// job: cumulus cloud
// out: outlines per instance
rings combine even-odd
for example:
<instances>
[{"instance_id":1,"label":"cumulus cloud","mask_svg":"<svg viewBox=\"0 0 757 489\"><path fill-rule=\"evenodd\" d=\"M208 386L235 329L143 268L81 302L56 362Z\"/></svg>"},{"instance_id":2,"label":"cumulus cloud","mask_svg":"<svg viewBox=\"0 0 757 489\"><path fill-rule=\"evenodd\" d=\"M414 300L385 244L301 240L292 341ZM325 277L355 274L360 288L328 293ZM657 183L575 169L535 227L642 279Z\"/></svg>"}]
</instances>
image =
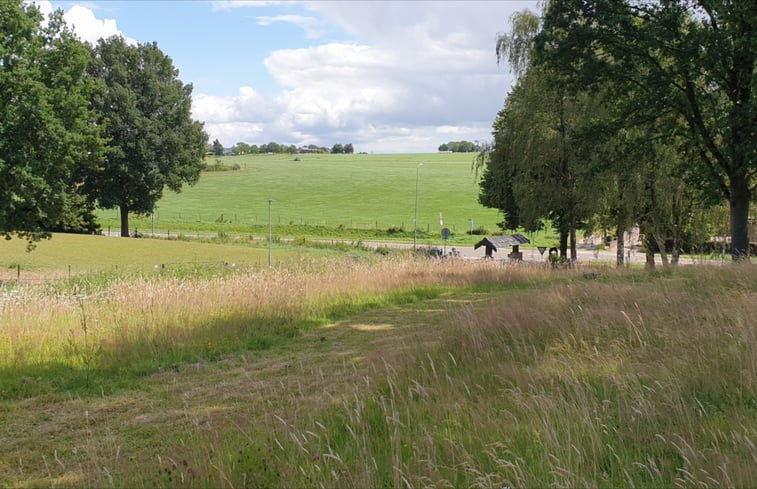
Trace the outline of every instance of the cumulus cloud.
<instances>
[{"instance_id":1,"label":"cumulus cloud","mask_svg":"<svg viewBox=\"0 0 757 489\"><path fill-rule=\"evenodd\" d=\"M73 26L74 32L83 40L91 43L96 44L99 39L119 35L125 37L126 41L132 44L137 44L136 40L127 37L119 30L115 19L105 19L101 20L96 17L93 11L88 8L78 5L74 5L64 14L64 18L69 25Z\"/></svg>"},{"instance_id":2,"label":"cumulus cloud","mask_svg":"<svg viewBox=\"0 0 757 489\"><path fill-rule=\"evenodd\" d=\"M258 25L267 26L277 22L291 23L304 30L308 39L317 39L322 37L325 31L320 21L313 17L297 15L280 15L278 16L259 16L256 18Z\"/></svg>"},{"instance_id":3,"label":"cumulus cloud","mask_svg":"<svg viewBox=\"0 0 757 489\"><path fill-rule=\"evenodd\" d=\"M333 24L360 39L359 43L333 42L303 48L273 51L265 61L265 68L284 91L264 101L249 104L241 90L239 96L223 99L198 98L195 114L206 121L206 129L224 139L221 129L235 135L226 139L244 140L250 129L241 121L258 121L271 139L294 144L332 144L336 142L352 142L359 151L395 152L410 151L434 151L438 145L451 139L484 140L490 138L491 124L503 102L512 80L506 68L497 66L494 51L496 36L508 27L510 14L526 7L534 8L534 2L312 2L307 9L325 25ZM302 21L310 17L279 17L264 20L292 22L307 31L316 23ZM240 121L238 127L229 117Z\"/></svg>"},{"instance_id":4,"label":"cumulus cloud","mask_svg":"<svg viewBox=\"0 0 757 489\"><path fill-rule=\"evenodd\" d=\"M101 38L107 38L116 35L120 35L124 37L128 43L137 44L137 41L126 36L119 30L115 19L98 19L90 8L79 5L73 5L69 10L64 12L64 18L67 24L72 27L75 34L82 40L95 44ZM46 0L35 0L33 3L39 8L41 13L47 18L54 10L50 1Z\"/></svg>"},{"instance_id":5,"label":"cumulus cloud","mask_svg":"<svg viewBox=\"0 0 757 489\"><path fill-rule=\"evenodd\" d=\"M508 28L510 14L527 7L535 10L536 1L476 2L419 1L343 2L299 2L220 0L212 3L213 10L218 12L244 8L250 9L257 25L263 27L286 23L297 26L310 41L310 45L297 49L281 49L270 52L262 67L276 83L279 91L263 91L251 80L242 84L235 95L224 97L200 91L194 92L193 117L203 121L212 140L217 138L227 146L241 141L258 144L271 141L289 144L315 144L329 146L335 143L354 143L356 151L393 152L414 152L435 151L439 144L452 140L484 140L490 138L491 124L502 105L512 80L506 67L497 66L494 50L497 34ZM121 33L114 19L99 19L90 8L75 4L64 15L82 39L94 42L99 38ZM53 11L48 0L37 0L44 13ZM318 40L336 32L343 33L340 40ZM283 3L287 6L271 14L271 6Z\"/></svg>"}]
</instances>

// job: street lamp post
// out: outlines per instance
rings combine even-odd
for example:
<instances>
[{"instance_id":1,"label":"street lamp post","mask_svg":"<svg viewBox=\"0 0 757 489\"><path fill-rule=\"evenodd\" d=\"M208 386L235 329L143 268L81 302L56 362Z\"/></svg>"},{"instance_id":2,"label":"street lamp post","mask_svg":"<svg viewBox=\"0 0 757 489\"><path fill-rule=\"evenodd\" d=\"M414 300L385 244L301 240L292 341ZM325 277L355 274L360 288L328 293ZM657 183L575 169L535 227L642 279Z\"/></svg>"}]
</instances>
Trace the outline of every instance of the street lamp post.
<instances>
[{"instance_id":1,"label":"street lamp post","mask_svg":"<svg viewBox=\"0 0 757 489\"><path fill-rule=\"evenodd\" d=\"M416 178L415 207L414 230L414 240L413 247L415 251L417 242L417 235L418 213L418 192L419 174L419 170L423 163L418 163L416 170Z\"/></svg>"},{"instance_id":2,"label":"street lamp post","mask_svg":"<svg viewBox=\"0 0 757 489\"><path fill-rule=\"evenodd\" d=\"M268 264L270 268L272 265L272 203L275 199L268 199L269 207L268 219L269 223L268 249Z\"/></svg>"}]
</instances>

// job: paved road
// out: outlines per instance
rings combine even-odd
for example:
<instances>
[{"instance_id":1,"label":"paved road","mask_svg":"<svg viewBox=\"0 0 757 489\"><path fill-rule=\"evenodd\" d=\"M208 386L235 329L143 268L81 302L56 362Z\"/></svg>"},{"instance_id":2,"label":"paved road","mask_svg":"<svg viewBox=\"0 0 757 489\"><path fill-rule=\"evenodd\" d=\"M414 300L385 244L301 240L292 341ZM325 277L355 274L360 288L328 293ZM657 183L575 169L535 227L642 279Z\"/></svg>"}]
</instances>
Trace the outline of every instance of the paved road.
<instances>
[{"instance_id":1,"label":"paved road","mask_svg":"<svg viewBox=\"0 0 757 489\"><path fill-rule=\"evenodd\" d=\"M597 262L616 263L616 249L611 248L607 250L598 251L580 248L577 250L578 258L578 262ZM446 250L449 254L453 249L458 252L460 257L467 259L483 259L484 255L484 247L474 250L473 246L447 246ZM542 262L547 260L547 252L542 256L536 248L521 248L523 255L523 260L529 262ZM636 264L644 264L647 259L643 251L636 249L631 249L626 252L625 261ZM413 244L376 242L364 242L364 246L379 247L412 248ZM687 256L680 259L680 264L692 264L701 262ZM501 253L494 253L495 260L506 260L509 249ZM662 265L662 261L659 254L654 256L656 265ZM720 262L713 260L708 260L708 262ZM426 245L419 245L418 247L426 247ZM443 249L442 245L436 247Z\"/></svg>"},{"instance_id":2,"label":"paved road","mask_svg":"<svg viewBox=\"0 0 757 489\"><path fill-rule=\"evenodd\" d=\"M578 247L578 263L593 262L616 263L616 250L612 247L606 250L599 251ZM449 254L454 249L463 259L484 259L484 247L474 250L473 245L468 246L447 246L445 251ZM381 247L393 248L412 249L414 244L393 242L363 241L362 245L374 248ZM527 262L546 262L547 252L542 256L536 248L522 248L523 260ZM626 263L644 264L646 260L645 254L640 249L631 248L626 251ZM341 242L349 244L355 242L350 240L314 239L310 241L328 243ZM701 263L701 260L681 256L680 264L692 264ZM506 260L509 249L493 255L495 260ZM662 265L661 255L655 255L655 265ZM707 260L708 263L720 263L722 260ZM155 237L167 238L167 235L154 234ZM418 244L417 248L425 248L430 245ZM292 238L278 238L282 241L292 241ZM118 236L118 232L111 232L108 236ZM443 245L432 245L435 247L444 250ZM146 233L145 237L153 236ZM191 238L193 234L187 234Z\"/></svg>"}]
</instances>

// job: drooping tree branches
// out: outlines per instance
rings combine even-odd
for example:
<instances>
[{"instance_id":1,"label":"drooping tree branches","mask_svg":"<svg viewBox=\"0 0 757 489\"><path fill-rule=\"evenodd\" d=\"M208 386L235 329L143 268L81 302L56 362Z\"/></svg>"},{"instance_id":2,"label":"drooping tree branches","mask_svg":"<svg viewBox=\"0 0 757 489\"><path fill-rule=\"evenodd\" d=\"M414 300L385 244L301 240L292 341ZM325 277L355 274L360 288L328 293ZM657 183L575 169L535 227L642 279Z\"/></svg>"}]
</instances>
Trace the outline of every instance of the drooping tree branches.
<instances>
[{"instance_id":1,"label":"drooping tree branches","mask_svg":"<svg viewBox=\"0 0 757 489\"><path fill-rule=\"evenodd\" d=\"M757 49L757 5L753 2L715 1L627 2L619 0L552 0L545 14L543 28L536 40L535 62L560 72L575 91L599 85L610 88L619 109L617 113L628 126L672 116L679 117L689 130L681 134L697 149L698 158L692 163L698 168L703 190L715 190L729 202L733 258L737 260L748 255L749 247L747 231L749 205L755 191L757 168L757 103L754 92Z\"/></svg>"}]
</instances>

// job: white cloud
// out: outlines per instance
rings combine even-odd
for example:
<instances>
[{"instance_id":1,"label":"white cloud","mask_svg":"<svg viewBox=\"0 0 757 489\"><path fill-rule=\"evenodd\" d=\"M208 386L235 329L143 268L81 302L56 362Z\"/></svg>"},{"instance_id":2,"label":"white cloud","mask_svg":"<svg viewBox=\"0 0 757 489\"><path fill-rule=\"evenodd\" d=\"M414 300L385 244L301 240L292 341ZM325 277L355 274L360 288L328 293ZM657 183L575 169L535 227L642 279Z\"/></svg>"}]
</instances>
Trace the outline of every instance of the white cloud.
<instances>
[{"instance_id":1,"label":"white cloud","mask_svg":"<svg viewBox=\"0 0 757 489\"><path fill-rule=\"evenodd\" d=\"M90 8L80 5L73 5L68 11L64 12L64 18L67 24L72 27L75 34L84 41L94 44L101 38L107 38L116 35L122 35L129 44L137 44L137 41L126 36L119 30L115 19L98 19ZM54 10L49 0L34 0L33 2L40 10L46 19Z\"/></svg>"},{"instance_id":2,"label":"white cloud","mask_svg":"<svg viewBox=\"0 0 757 489\"><path fill-rule=\"evenodd\" d=\"M228 10L240 8L257 7L262 7L286 3L285 1L267 0L216 0L211 2L213 10L217 11L222 10Z\"/></svg>"},{"instance_id":3,"label":"white cloud","mask_svg":"<svg viewBox=\"0 0 757 489\"><path fill-rule=\"evenodd\" d=\"M439 144L452 140L484 140L490 138L491 126L510 86L511 77L505 67L497 67L494 49L497 33L506 30L512 13L526 7L535 8L536 1L522 2L431 1L329 2L323 1L302 3L263 1L230 0L212 2L213 11L266 7L284 5L272 15L254 17L257 24L273 30L276 24L287 23L298 26L313 43L308 47L274 50L266 57L263 67L281 89L277 92L263 94L252 80L242 83L236 95L227 97L195 92L192 116L203 121L212 140L218 138L226 147L240 141L258 144L271 141L289 144L315 144L329 146L337 142L354 144L357 151L392 152L412 152L435 151ZM99 38L121 33L114 19L98 19L92 9L79 5L72 6L64 15L82 39L94 42ZM340 37L353 41L315 42L327 33L348 33ZM49 1L37 0L37 4L46 12L53 11Z\"/></svg>"},{"instance_id":4,"label":"white cloud","mask_svg":"<svg viewBox=\"0 0 757 489\"><path fill-rule=\"evenodd\" d=\"M297 15L281 15L277 16L259 16L256 18L258 25L267 26L277 22L282 22L294 24L304 30L308 39L317 39L322 37L325 31L319 20L313 17Z\"/></svg>"},{"instance_id":5,"label":"white cloud","mask_svg":"<svg viewBox=\"0 0 757 489\"><path fill-rule=\"evenodd\" d=\"M74 5L64 14L64 18L69 25L73 26L74 32L83 40L91 43L96 44L99 39L119 35L123 35L119 30L115 19L105 19L101 20L96 17L92 10L82 6ZM124 36L126 40L132 44L137 44L136 40Z\"/></svg>"},{"instance_id":6,"label":"white cloud","mask_svg":"<svg viewBox=\"0 0 757 489\"><path fill-rule=\"evenodd\" d=\"M49 14L53 13L54 10L50 1L46 0L32 0L23 2L27 4L32 4L36 6L44 17L46 19L48 18Z\"/></svg>"},{"instance_id":7,"label":"white cloud","mask_svg":"<svg viewBox=\"0 0 757 489\"><path fill-rule=\"evenodd\" d=\"M196 96L195 116L207 121L206 130L229 146L250 134L249 142L265 142L253 137L247 124L254 120L260 137L285 143L331 145L337 142L353 143L358 151L394 152L415 151L435 151L439 144L452 140L486 140L490 138L491 125L509 89L511 78L506 68L497 66L494 51L496 36L508 27L511 13L526 7L535 8L535 2L311 2L307 8L326 25L333 24L360 39L360 43L332 42L303 48L273 51L265 61L265 68L284 91L272 97L258 96L253 104L243 94L222 100ZM310 17L258 17L259 22L285 21L294 23L306 30L312 27Z\"/></svg>"}]
</instances>

